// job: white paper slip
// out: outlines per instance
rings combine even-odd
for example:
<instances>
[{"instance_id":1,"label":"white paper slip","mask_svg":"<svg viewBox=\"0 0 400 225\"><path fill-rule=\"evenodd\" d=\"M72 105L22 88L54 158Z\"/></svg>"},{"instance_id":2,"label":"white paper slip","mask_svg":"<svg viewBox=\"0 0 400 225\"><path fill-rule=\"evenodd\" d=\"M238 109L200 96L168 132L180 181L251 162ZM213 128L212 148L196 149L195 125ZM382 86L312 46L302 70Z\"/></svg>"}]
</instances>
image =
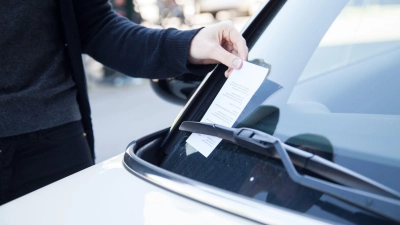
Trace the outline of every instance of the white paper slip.
<instances>
[{"instance_id":1,"label":"white paper slip","mask_svg":"<svg viewBox=\"0 0 400 225\"><path fill-rule=\"evenodd\" d=\"M244 61L241 70L234 70L225 83L209 108L203 117L201 122L217 124L229 127L233 125L251 98L262 83L268 73L268 68L261 67ZM215 148L220 143L221 139L216 137L194 133L189 136L186 142L206 157L208 157Z\"/></svg>"}]
</instances>

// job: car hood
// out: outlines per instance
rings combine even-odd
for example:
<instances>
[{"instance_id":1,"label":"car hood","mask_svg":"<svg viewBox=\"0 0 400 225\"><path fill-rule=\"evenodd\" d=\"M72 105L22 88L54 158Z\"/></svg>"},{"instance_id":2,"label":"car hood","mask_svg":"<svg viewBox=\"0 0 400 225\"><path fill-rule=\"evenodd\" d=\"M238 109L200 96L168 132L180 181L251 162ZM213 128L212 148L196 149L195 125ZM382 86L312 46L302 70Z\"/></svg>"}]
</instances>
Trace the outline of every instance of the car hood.
<instances>
[{"instance_id":1,"label":"car hood","mask_svg":"<svg viewBox=\"0 0 400 225\"><path fill-rule=\"evenodd\" d=\"M121 154L54 183L4 205L0 206L0 224L4 225L11 224L39 224L43 225L50 224L167 224L252 224L252 222L231 214L218 210L168 191L147 182L129 173L123 166L123 154Z\"/></svg>"}]
</instances>

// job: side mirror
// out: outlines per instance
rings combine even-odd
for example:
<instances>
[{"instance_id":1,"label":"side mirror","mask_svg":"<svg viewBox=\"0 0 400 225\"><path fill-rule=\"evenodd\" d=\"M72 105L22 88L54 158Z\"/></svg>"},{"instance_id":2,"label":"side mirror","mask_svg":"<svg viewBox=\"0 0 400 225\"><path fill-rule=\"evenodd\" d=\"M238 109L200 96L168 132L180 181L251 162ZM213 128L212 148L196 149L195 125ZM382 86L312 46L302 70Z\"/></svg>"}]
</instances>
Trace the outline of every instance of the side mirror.
<instances>
[{"instance_id":1,"label":"side mirror","mask_svg":"<svg viewBox=\"0 0 400 225\"><path fill-rule=\"evenodd\" d=\"M204 77L205 76L200 76L189 74L185 75L161 80L157 79L151 79L151 86L154 92L161 98L171 103L179 105L185 105L200 84Z\"/></svg>"}]
</instances>

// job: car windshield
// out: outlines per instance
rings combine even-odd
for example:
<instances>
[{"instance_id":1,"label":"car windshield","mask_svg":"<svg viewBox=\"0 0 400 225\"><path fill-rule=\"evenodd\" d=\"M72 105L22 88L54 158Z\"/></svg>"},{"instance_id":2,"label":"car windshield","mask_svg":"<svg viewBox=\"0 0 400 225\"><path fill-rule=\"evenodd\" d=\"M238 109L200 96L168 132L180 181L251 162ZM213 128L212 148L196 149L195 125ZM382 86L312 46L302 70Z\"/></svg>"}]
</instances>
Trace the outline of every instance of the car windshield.
<instances>
[{"instance_id":1,"label":"car windshield","mask_svg":"<svg viewBox=\"0 0 400 225\"><path fill-rule=\"evenodd\" d=\"M250 44L249 60L261 66L270 65L270 72L253 97L240 115L233 127L249 127L271 134L288 144L323 157L394 189L400 192L400 181L397 174L400 168L400 87L400 0L357 0L351 1L341 0L329 1L311 0L299 1L295 0L286 2L272 20L255 34ZM185 143L189 134L171 136L175 143L162 163L161 167L190 178L264 202L306 214L342 223L366 224L389 223L385 219L347 204L332 197L296 184L289 177L280 161L247 151L232 143L222 141L209 156L205 157ZM206 110L212 102L208 101L201 106ZM188 119L199 121L201 117Z\"/></svg>"}]
</instances>

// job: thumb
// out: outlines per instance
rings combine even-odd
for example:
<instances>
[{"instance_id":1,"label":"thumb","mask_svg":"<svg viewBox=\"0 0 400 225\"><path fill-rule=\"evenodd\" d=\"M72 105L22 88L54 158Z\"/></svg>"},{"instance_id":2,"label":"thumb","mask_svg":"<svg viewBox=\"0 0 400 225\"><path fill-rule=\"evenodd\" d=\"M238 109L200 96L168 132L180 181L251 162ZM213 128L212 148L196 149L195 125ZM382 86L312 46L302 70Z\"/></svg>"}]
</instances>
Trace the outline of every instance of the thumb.
<instances>
[{"instance_id":1,"label":"thumb","mask_svg":"<svg viewBox=\"0 0 400 225\"><path fill-rule=\"evenodd\" d=\"M239 69L241 68L243 63L241 59L237 56L227 51L223 48L220 46L218 46L215 56L213 57L218 61L230 68Z\"/></svg>"}]
</instances>

